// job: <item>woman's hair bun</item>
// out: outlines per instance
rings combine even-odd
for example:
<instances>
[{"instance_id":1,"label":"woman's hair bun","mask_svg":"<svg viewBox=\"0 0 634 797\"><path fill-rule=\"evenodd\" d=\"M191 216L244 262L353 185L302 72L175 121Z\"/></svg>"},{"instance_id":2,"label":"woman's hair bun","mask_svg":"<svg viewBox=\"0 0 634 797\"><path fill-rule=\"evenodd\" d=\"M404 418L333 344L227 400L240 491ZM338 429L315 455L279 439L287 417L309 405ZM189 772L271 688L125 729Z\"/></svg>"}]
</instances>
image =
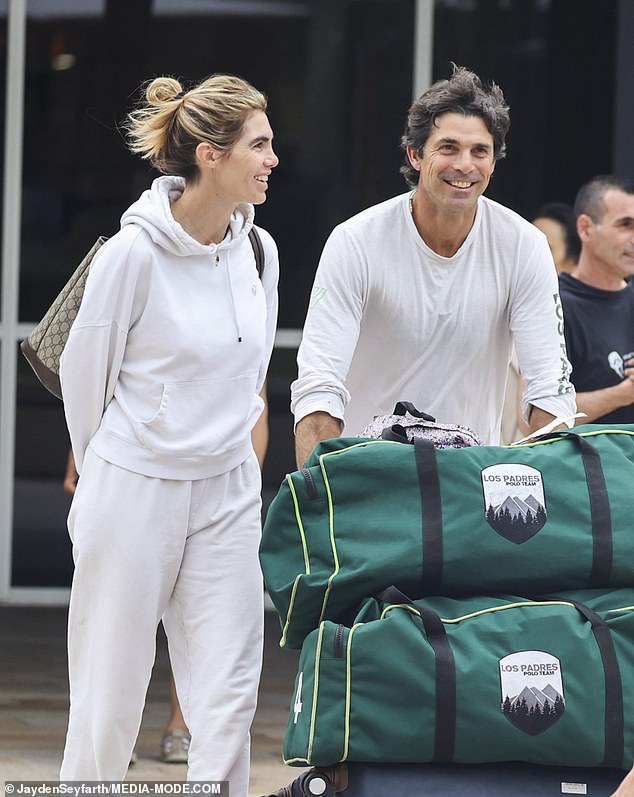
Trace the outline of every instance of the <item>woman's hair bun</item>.
<instances>
[{"instance_id":1,"label":"woman's hair bun","mask_svg":"<svg viewBox=\"0 0 634 797\"><path fill-rule=\"evenodd\" d=\"M146 99L149 104L155 106L161 105L166 102L169 102L177 98L182 93L182 87L180 83L177 79L169 77L157 77L148 84L146 91Z\"/></svg>"}]
</instances>

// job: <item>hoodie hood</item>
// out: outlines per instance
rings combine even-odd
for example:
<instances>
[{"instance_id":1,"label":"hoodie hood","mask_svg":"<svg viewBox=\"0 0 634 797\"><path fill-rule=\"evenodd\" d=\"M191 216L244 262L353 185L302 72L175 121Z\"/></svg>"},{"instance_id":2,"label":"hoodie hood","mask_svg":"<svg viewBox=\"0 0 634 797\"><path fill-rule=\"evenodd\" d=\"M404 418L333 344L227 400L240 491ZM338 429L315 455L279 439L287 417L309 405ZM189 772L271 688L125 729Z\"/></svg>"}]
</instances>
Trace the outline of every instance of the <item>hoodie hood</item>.
<instances>
[{"instance_id":1,"label":"hoodie hood","mask_svg":"<svg viewBox=\"0 0 634 797\"><path fill-rule=\"evenodd\" d=\"M144 229L156 245L177 256L202 255L212 254L219 250L230 249L238 246L247 235L253 225L254 209L251 204L239 204L231 217L227 234L220 244L202 244L191 237L173 217L170 205L183 193L185 186L185 178L173 176L163 176L154 180L150 188L142 193L138 200L129 207L121 217L121 228L133 223Z\"/></svg>"}]
</instances>

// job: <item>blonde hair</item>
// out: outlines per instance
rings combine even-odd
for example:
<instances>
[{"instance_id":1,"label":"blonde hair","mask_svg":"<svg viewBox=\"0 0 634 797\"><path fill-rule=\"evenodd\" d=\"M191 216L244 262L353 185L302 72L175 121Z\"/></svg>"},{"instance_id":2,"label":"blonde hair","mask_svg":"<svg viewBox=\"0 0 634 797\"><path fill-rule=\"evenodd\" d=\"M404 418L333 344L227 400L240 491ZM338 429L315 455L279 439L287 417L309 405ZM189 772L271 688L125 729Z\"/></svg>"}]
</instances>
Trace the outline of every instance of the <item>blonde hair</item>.
<instances>
[{"instance_id":1,"label":"blonde hair","mask_svg":"<svg viewBox=\"0 0 634 797\"><path fill-rule=\"evenodd\" d=\"M151 163L160 172L184 177L188 182L195 182L199 175L195 149L203 141L220 151L229 151L239 138L246 118L254 111L267 111L267 98L245 80L231 75L214 74L188 90L184 90L179 80L171 77L157 77L145 85L145 97L140 106L129 114L124 125L128 135L129 149Z\"/></svg>"}]
</instances>

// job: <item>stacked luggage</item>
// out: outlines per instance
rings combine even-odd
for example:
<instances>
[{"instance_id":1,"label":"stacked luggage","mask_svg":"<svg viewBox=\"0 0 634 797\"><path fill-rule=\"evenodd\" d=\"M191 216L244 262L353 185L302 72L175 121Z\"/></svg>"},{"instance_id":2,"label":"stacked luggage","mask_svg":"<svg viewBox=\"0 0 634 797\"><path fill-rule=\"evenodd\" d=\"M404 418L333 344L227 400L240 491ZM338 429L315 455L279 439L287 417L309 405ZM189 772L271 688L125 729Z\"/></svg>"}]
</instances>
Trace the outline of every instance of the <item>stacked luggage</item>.
<instances>
[{"instance_id":1,"label":"stacked luggage","mask_svg":"<svg viewBox=\"0 0 634 797\"><path fill-rule=\"evenodd\" d=\"M268 512L260 549L266 587L281 619L283 647L302 648L283 751L287 764L314 768L297 779L290 794L334 794L343 778L349 796L467 794L611 794L634 758L634 426L585 425L510 447L478 446L439 448L433 441L391 426L382 439L339 438L319 444L302 470L288 474ZM521 771L525 792L509 785Z\"/></svg>"}]
</instances>

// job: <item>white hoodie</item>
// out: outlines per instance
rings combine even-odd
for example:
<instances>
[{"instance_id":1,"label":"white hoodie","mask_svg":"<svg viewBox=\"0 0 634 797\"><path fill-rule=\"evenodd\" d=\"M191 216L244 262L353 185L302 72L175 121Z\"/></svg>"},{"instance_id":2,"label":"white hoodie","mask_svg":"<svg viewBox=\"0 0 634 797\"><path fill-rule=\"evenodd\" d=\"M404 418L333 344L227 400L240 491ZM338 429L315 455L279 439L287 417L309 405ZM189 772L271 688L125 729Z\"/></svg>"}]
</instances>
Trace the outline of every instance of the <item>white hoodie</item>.
<instances>
[{"instance_id":1,"label":"white hoodie","mask_svg":"<svg viewBox=\"0 0 634 797\"><path fill-rule=\"evenodd\" d=\"M250 433L264 406L258 394L263 385L273 345L277 318L278 255L272 236L259 228L265 254L264 272L259 280L248 232L253 225L254 210L251 205L240 205L232 216L227 236L220 244L200 245L172 217L170 202L181 194L185 184L183 178L160 176L122 216L120 231L102 246L91 266L84 296L61 359L60 375L66 418L78 472L89 443L99 456L125 469L155 477L192 480L214 476L234 468L247 458L251 451Z\"/></svg>"}]
</instances>

